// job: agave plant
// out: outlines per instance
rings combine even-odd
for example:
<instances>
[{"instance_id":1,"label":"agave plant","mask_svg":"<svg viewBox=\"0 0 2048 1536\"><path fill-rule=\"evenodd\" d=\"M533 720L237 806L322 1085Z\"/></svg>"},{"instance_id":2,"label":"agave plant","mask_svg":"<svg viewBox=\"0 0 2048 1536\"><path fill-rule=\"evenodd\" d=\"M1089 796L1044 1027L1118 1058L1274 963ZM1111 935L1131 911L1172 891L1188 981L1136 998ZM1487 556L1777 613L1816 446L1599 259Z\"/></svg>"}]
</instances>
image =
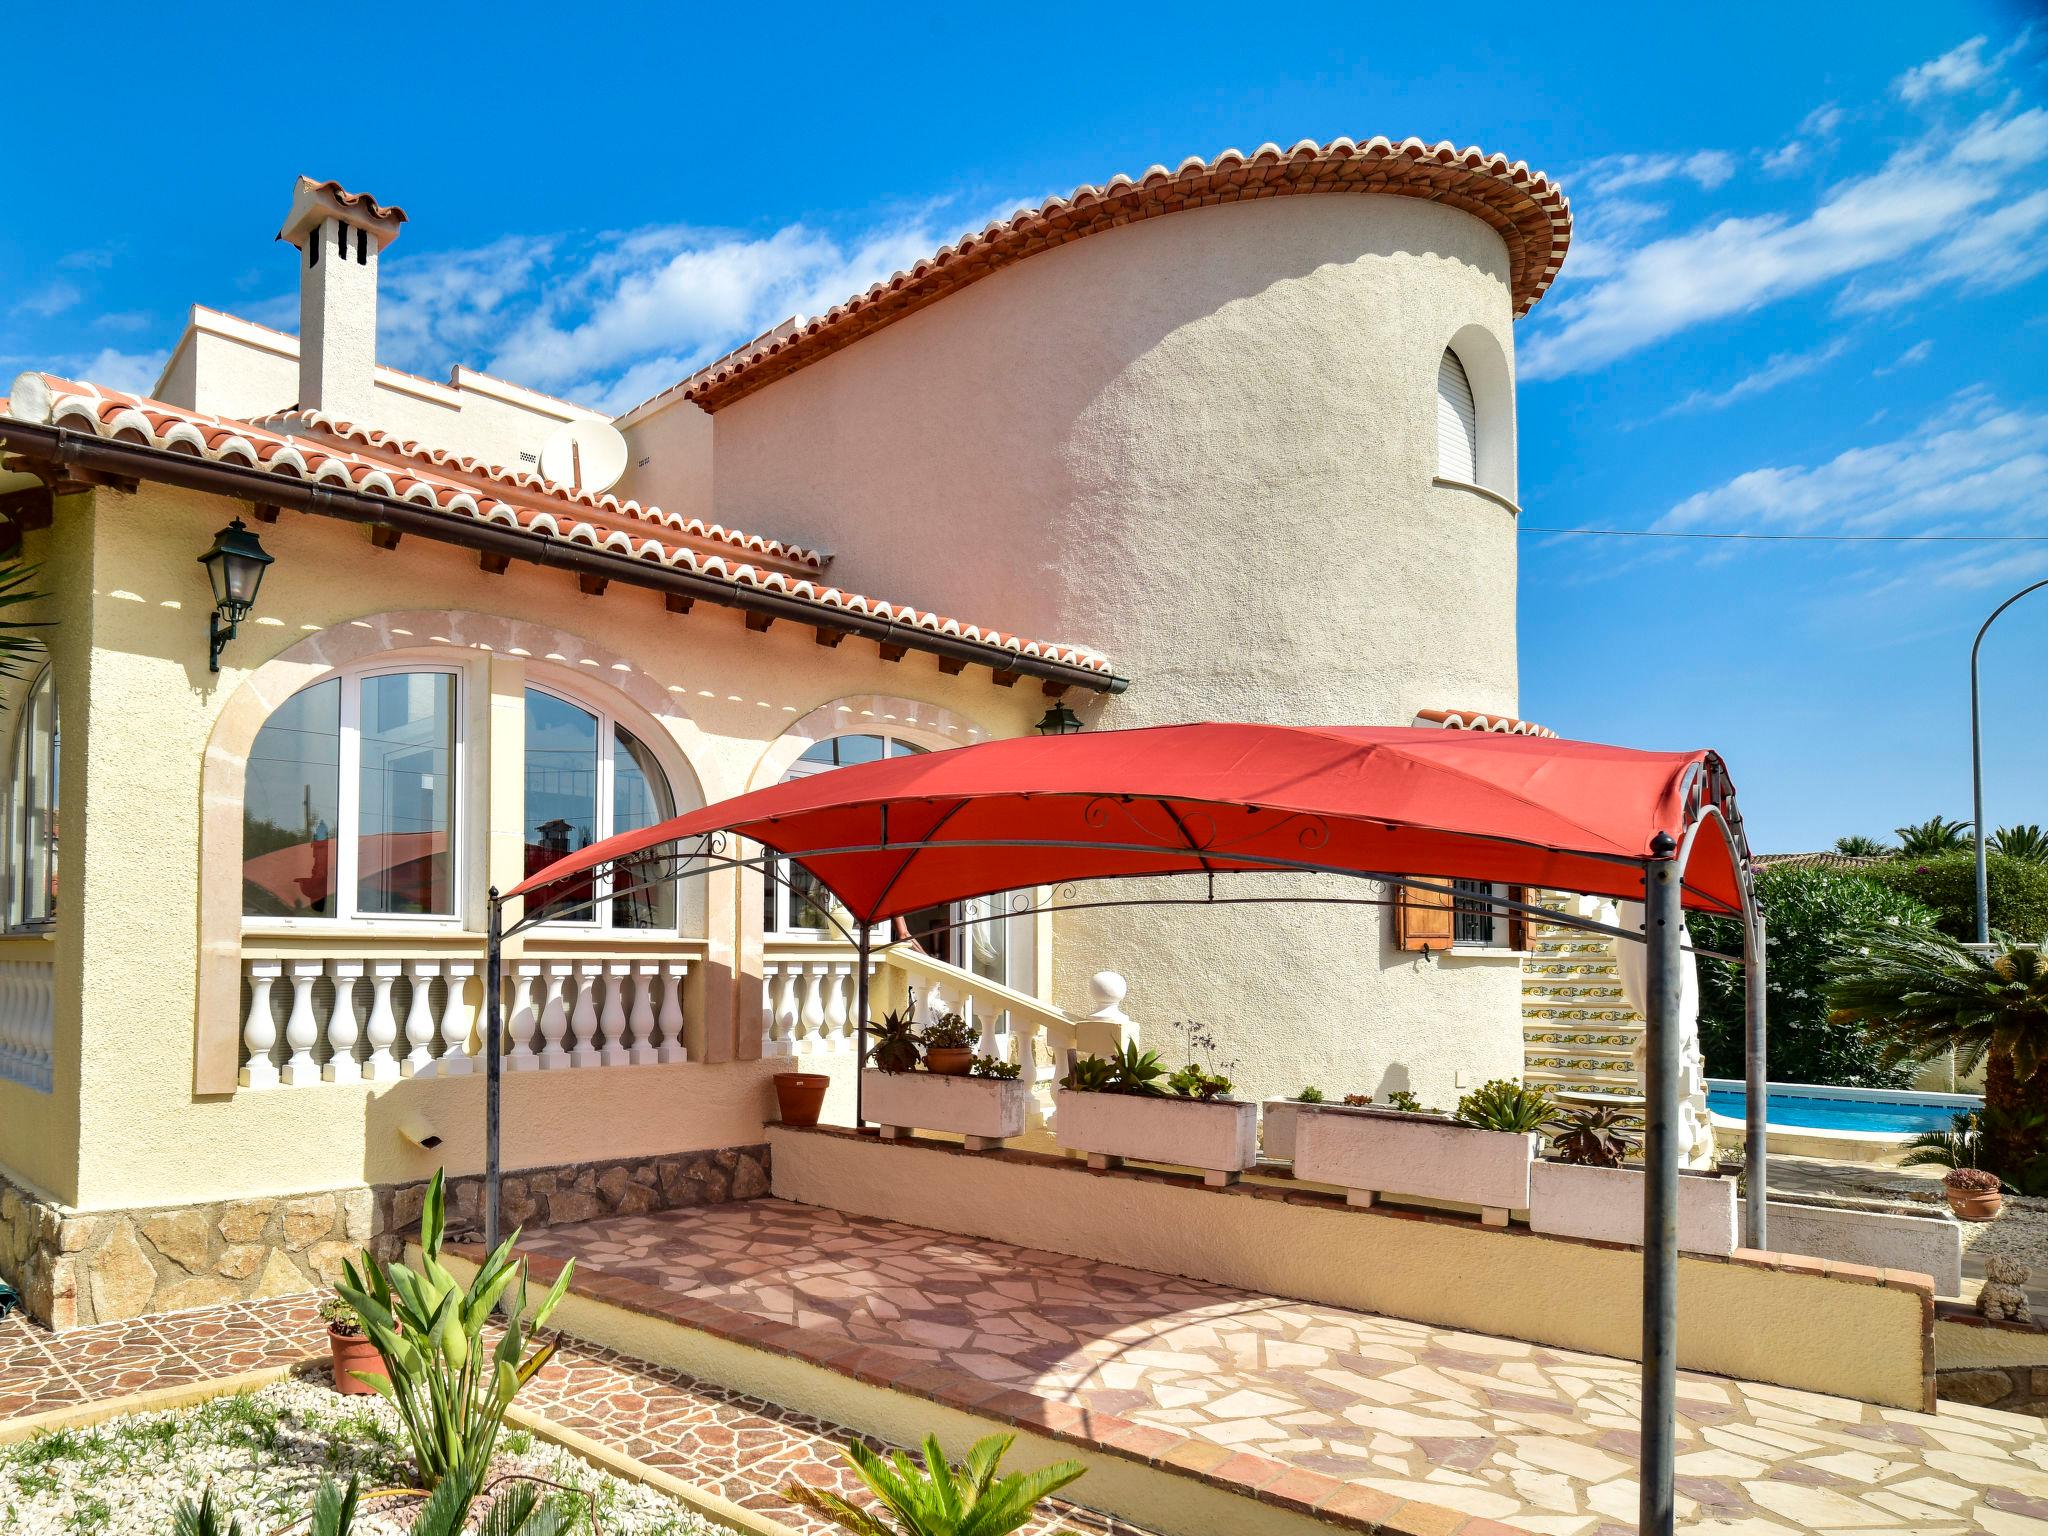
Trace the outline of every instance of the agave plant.
<instances>
[{"instance_id":1,"label":"agave plant","mask_svg":"<svg viewBox=\"0 0 2048 1536\"><path fill-rule=\"evenodd\" d=\"M1988 849L2005 857L2037 863L2048 863L2048 831L2038 824L2022 824L1998 828L1988 839Z\"/></svg>"},{"instance_id":2,"label":"agave plant","mask_svg":"<svg viewBox=\"0 0 2048 1536\"><path fill-rule=\"evenodd\" d=\"M997 1476L999 1464L1014 1440L1010 1435L992 1435L973 1444L963 1464L949 1464L935 1436L925 1437L921 1465L900 1451L885 1459L859 1442L850 1442L843 1453L889 1517L888 1522L836 1494L793 1481L782 1491L786 1501L822 1516L853 1536L1008 1536L1027 1524L1042 1500L1081 1477L1085 1469L1073 1460L1058 1462L1032 1473Z\"/></svg>"},{"instance_id":3,"label":"agave plant","mask_svg":"<svg viewBox=\"0 0 2048 1536\"><path fill-rule=\"evenodd\" d=\"M540 1485L516 1477L503 1480L504 1491L493 1498L485 1515L476 1528L476 1536L560 1536L573 1522L574 1516L558 1503L543 1504ZM353 1536L359 1498L358 1481L352 1477L346 1487L325 1479L316 1491L307 1536ZM469 1500L456 1501L456 1485L451 1482L434 1491L408 1526L408 1536L459 1536ZM241 1536L242 1528L236 1519L222 1527L209 1487L198 1504L184 1500L174 1514L173 1536Z\"/></svg>"},{"instance_id":4,"label":"agave plant","mask_svg":"<svg viewBox=\"0 0 2048 1536\"><path fill-rule=\"evenodd\" d=\"M1972 822L1952 820L1936 815L1921 823L1895 828L1895 834L1899 840L1899 853L1906 858L1925 858L1960 849L1969 844Z\"/></svg>"},{"instance_id":5,"label":"agave plant","mask_svg":"<svg viewBox=\"0 0 2048 1536\"><path fill-rule=\"evenodd\" d=\"M1557 1106L1541 1088L1502 1079L1487 1082L1461 1097L1454 1116L1462 1124L1488 1130L1524 1133L1542 1130L1557 1114Z\"/></svg>"},{"instance_id":6,"label":"agave plant","mask_svg":"<svg viewBox=\"0 0 2048 1536\"><path fill-rule=\"evenodd\" d=\"M365 1252L362 1271L345 1260L346 1281L335 1289L355 1310L385 1366L385 1374L354 1373L394 1405L408 1435L423 1484L437 1495L451 1487L455 1530L486 1476L504 1415L515 1395L551 1358L557 1346L552 1340L527 1353L529 1335L543 1327L566 1291L575 1265L569 1260L529 1322L526 1318L527 1263L510 1259L520 1232L511 1233L485 1260L465 1292L440 1261L445 1225L444 1173L438 1170L427 1188L421 1227L422 1274L401 1263L381 1263ZM485 1351L483 1328L510 1290L513 1300L497 1348Z\"/></svg>"},{"instance_id":7,"label":"agave plant","mask_svg":"<svg viewBox=\"0 0 2048 1536\"><path fill-rule=\"evenodd\" d=\"M1126 1041L1117 1055L1111 1059L1114 1070L1108 1091L1135 1096L1166 1096L1167 1090L1162 1080L1166 1077L1166 1068L1155 1051L1141 1051L1136 1041Z\"/></svg>"},{"instance_id":8,"label":"agave plant","mask_svg":"<svg viewBox=\"0 0 2048 1536\"><path fill-rule=\"evenodd\" d=\"M921 1058L922 1047L914 1018L908 1010L892 1010L870 1025L869 1058L877 1069L889 1073L914 1072Z\"/></svg>"},{"instance_id":9,"label":"agave plant","mask_svg":"<svg viewBox=\"0 0 2048 1536\"><path fill-rule=\"evenodd\" d=\"M1604 1168L1619 1168L1640 1146L1644 1121L1640 1115L1626 1107L1610 1104L1573 1105L1554 1115L1545 1128L1550 1135L1552 1148L1562 1163Z\"/></svg>"}]
</instances>

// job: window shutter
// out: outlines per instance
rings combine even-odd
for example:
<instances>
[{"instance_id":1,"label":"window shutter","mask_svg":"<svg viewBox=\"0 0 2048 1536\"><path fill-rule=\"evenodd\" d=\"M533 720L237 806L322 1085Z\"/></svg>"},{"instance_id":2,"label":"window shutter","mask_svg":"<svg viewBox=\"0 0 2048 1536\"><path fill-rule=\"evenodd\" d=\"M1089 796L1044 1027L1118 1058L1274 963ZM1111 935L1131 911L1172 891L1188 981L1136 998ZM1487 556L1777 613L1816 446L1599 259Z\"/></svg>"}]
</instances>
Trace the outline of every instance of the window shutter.
<instances>
[{"instance_id":1,"label":"window shutter","mask_svg":"<svg viewBox=\"0 0 2048 1536\"><path fill-rule=\"evenodd\" d=\"M1442 477L1476 484L1477 433L1475 404L1466 373L1456 353L1446 348L1440 361L1437 389L1438 474Z\"/></svg>"},{"instance_id":2,"label":"window shutter","mask_svg":"<svg viewBox=\"0 0 2048 1536\"><path fill-rule=\"evenodd\" d=\"M1517 951L1526 951L1529 946L1529 919L1527 914L1517 911L1509 911L1507 917L1508 948ZM1510 900L1527 903L1532 899L1527 886L1509 886L1506 891Z\"/></svg>"},{"instance_id":3,"label":"window shutter","mask_svg":"<svg viewBox=\"0 0 2048 1536\"><path fill-rule=\"evenodd\" d=\"M1447 891L1439 892L1400 887L1396 894L1397 942L1401 949L1411 951L1442 951L1451 947L1454 935L1454 896Z\"/></svg>"}]
</instances>

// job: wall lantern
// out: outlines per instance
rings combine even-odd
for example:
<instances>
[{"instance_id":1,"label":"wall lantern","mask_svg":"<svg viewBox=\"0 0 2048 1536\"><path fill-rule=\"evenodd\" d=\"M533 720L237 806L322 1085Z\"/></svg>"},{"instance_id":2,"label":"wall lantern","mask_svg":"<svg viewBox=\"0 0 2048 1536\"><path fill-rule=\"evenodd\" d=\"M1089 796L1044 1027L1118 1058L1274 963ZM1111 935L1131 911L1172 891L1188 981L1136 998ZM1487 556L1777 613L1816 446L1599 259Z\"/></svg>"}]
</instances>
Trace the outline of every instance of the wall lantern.
<instances>
[{"instance_id":1,"label":"wall lantern","mask_svg":"<svg viewBox=\"0 0 2048 1536\"><path fill-rule=\"evenodd\" d=\"M1063 736L1079 733L1083 728L1083 723L1062 701L1054 704L1037 723L1035 730L1042 736Z\"/></svg>"},{"instance_id":2,"label":"wall lantern","mask_svg":"<svg viewBox=\"0 0 2048 1536\"><path fill-rule=\"evenodd\" d=\"M219 673L219 659L226 642L237 634L239 623L248 616L255 602L266 568L275 558L263 549L257 536L237 517L216 535L212 548L198 560L207 567L216 606L209 623L210 655L209 670Z\"/></svg>"}]
</instances>

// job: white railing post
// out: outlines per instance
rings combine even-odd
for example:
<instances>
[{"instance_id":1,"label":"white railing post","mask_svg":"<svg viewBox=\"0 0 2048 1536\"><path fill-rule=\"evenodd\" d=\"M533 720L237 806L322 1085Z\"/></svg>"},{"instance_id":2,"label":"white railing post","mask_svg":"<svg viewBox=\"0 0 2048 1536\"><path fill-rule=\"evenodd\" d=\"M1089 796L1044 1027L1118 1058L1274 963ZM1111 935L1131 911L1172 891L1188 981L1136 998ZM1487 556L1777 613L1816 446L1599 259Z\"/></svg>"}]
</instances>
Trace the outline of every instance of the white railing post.
<instances>
[{"instance_id":1,"label":"white railing post","mask_svg":"<svg viewBox=\"0 0 2048 1536\"><path fill-rule=\"evenodd\" d=\"M661 1058L656 1033L656 1013L653 996L661 974L660 962L642 961L629 966L634 978L633 998L628 1017L631 1034L630 1060L635 1065L656 1064Z\"/></svg>"},{"instance_id":2,"label":"white railing post","mask_svg":"<svg viewBox=\"0 0 2048 1536\"><path fill-rule=\"evenodd\" d=\"M413 960L406 965L411 979L411 993L404 1028L409 1051L401 1066L405 1076L416 1076L433 1062L433 1047L438 1035L438 1026L432 1011L431 984L442 968L439 960Z\"/></svg>"},{"instance_id":3,"label":"white railing post","mask_svg":"<svg viewBox=\"0 0 2048 1536\"><path fill-rule=\"evenodd\" d=\"M472 1013L467 993L469 979L477 969L475 962L457 960L446 963L446 992L439 1028L442 1049L435 1068L437 1075L465 1075L471 1073L473 1064L468 1045L472 1024Z\"/></svg>"},{"instance_id":4,"label":"white railing post","mask_svg":"<svg viewBox=\"0 0 2048 1536\"><path fill-rule=\"evenodd\" d=\"M280 1075L271 1057L277 1038L277 1026L271 1009L270 994L283 969L281 962L257 961L248 965L251 990L251 1000L243 1031L246 1060L240 1074L241 1085L253 1088L271 1088L279 1085Z\"/></svg>"},{"instance_id":5,"label":"white railing post","mask_svg":"<svg viewBox=\"0 0 2048 1536\"><path fill-rule=\"evenodd\" d=\"M330 1058L321 1070L324 1080L332 1082L356 1082L362 1079L361 1065L354 1054L361 1032L356 1008L355 984L363 976L365 967L361 960L337 960L329 961L329 971L335 989L334 1004L327 1029Z\"/></svg>"},{"instance_id":6,"label":"white railing post","mask_svg":"<svg viewBox=\"0 0 2048 1536\"><path fill-rule=\"evenodd\" d=\"M597 987L604 970L603 964L586 962L576 965L575 999L570 1018L573 1035L572 1065L579 1068L599 1066L603 1060L598 1041Z\"/></svg>"},{"instance_id":7,"label":"white railing post","mask_svg":"<svg viewBox=\"0 0 2048 1536\"><path fill-rule=\"evenodd\" d=\"M280 1075L282 1084L294 1086L320 1081L321 1072L312 1052L321 1034L314 1009L313 992L315 982L325 972L324 962L292 962L289 968L293 989L293 999L285 1030L285 1037L290 1055Z\"/></svg>"},{"instance_id":8,"label":"white railing post","mask_svg":"<svg viewBox=\"0 0 2048 1536\"><path fill-rule=\"evenodd\" d=\"M54 1024L55 990L55 970L53 964L30 966L30 980L34 1003L31 1013L31 1067L34 1078L31 1086L45 1092L53 1090L55 1029Z\"/></svg>"},{"instance_id":9,"label":"white railing post","mask_svg":"<svg viewBox=\"0 0 2048 1536\"><path fill-rule=\"evenodd\" d=\"M541 1064L533 1046L539 1009L534 995L541 982L542 967L537 964L522 963L516 966L516 978L512 991L514 1001L507 1015L509 1046L505 1064L509 1070L537 1070Z\"/></svg>"},{"instance_id":10,"label":"white railing post","mask_svg":"<svg viewBox=\"0 0 2048 1536\"><path fill-rule=\"evenodd\" d=\"M832 965L825 1011L825 1023L831 1052L836 1055L850 1054L852 1047L851 1019L852 1009L850 995L853 965L849 962L837 962Z\"/></svg>"},{"instance_id":11,"label":"white railing post","mask_svg":"<svg viewBox=\"0 0 2048 1536\"><path fill-rule=\"evenodd\" d=\"M812 963L806 970L804 999L800 1016L801 1032L797 1046L798 1054L815 1053L823 1047L825 1021L824 992L829 966L823 963Z\"/></svg>"},{"instance_id":12,"label":"white railing post","mask_svg":"<svg viewBox=\"0 0 2048 1536\"><path fill-rule=\"evenodd\" d=\"M562 963L549 963L543 967L545 978L545 997L540 1010L540 1032L543 1042L539 1065L544 1069L559 1069L571 1066L571 1057L563 1042L571 1025L564 997L564 989L573 976L574 965Z\"/></svg>"},{"instance_id":13,"label":"white railing post","mask_svg":"<svg viewBox=\"0 0 2048 1536\"><path fill-rule=\"evenodd\" d=\"M370 969L374 992L366 1033L371 1050L363 1070L364 1077L373 1082L397 1080L401 1075L400 1065L392 1048L398 1036L398 1025L392 1002L392 987L403 970L400 962L371 962Z\"/></svg>"},{"instance_id":14,"label":"white railing post","mask_svg":"<svg viewBox=\"0 0 2048 1536\"><path fill-rule=\"evenodd\" d=\"M690 967L687 961L671 960L662 963L667 983L658 1017L660 1031L658 1053L660 1061L665 1064L687 1062L689 1058L684 1036L685 1020L683 1005L684 986Z\"/></svg>"},{"instance_id":15,"label":"white railing post","mask_svg":"<svg viewBox=\"0 0 2048 1536\"><path fill-rule=\"evenodd\" d=\"M601 1063L607 1066L631 1065L634 1057L626 1042L627 1013L625 1003L625 993L633 968L630 962L608 962L604 967L606 991L601 1018L603 1037Z\"/></svg>"}]
</instances>

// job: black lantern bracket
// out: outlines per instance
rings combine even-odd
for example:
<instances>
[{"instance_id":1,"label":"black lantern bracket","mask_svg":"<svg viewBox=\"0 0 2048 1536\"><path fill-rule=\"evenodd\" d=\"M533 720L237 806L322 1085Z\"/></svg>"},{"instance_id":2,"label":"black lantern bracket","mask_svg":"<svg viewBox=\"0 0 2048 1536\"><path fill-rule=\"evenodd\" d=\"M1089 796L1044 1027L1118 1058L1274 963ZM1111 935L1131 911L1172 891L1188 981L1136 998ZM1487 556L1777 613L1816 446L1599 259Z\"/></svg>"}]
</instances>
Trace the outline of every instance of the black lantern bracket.
<instances>
[{"instance_id":1,"label":"black lantern bracket","mask_svg":"<svg viewBox=\"0 0 2048 1536\"><path fill-rule=\"evenodd\" d=\"M214 607L209 619L209 671L220 672L220 656L227 642L236 637L240 623L253 608L266 569L275 558L264 550L257 535L238 516L217 533L210 551L197 558L207 569L214 596Z\"/></svg>"}]
</instances>

